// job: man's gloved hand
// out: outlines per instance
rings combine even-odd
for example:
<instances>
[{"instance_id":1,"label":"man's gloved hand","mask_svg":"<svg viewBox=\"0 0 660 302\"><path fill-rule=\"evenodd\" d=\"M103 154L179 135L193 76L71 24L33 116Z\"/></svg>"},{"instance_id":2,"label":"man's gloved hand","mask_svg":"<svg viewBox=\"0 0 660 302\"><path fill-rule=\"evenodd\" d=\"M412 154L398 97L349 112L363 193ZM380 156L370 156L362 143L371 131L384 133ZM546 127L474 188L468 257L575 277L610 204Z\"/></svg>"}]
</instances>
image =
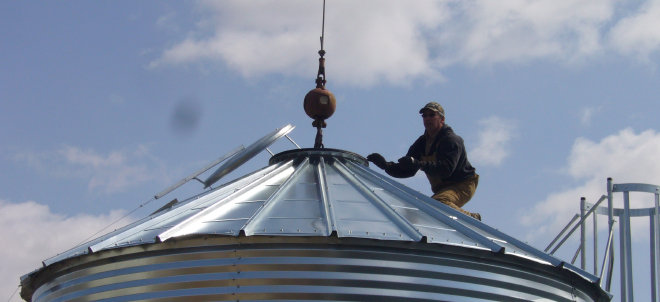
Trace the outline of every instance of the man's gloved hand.
<instances>
[{"instance_id":1,"label":"man's gloved hand","mask_svg":"<svg viewBox=\"0 0 660 302\"><path fill-rule=\"evenodd\" d=\"M385 158L381 155L377 153L372 153L367 156L367 160L374 163L377 166L382 169L384 169L388 166L387 165Z\"/></svg>"},{"instance_id":2,"label":"man's gloved hand","mask_svg":"<svg viewBox=\"0 0 660 302\"><path fill-rule=\"evenodd\" d=\"M410 156L403 156L405 157L401 157L398 161L398 163L407 167L418 169L420 166L420 162L414 158Z\"/></svg>"}]
</instances>

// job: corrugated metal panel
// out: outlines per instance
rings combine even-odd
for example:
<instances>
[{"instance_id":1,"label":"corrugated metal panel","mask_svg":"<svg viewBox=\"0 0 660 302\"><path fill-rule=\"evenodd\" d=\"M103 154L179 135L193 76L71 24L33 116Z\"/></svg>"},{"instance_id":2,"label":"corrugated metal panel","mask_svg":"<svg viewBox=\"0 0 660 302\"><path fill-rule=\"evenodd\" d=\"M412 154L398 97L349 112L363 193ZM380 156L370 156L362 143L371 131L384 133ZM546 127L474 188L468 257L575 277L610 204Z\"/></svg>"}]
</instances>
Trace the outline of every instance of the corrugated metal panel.
<instances>
[{"instance_id":1,"label":"corrugated metal panel","mask_svg":"<svg viewBox=\"0 0 660 302\"><path fill-rule=\"evenodd\" d=\"M458 254L453 251L414 250L400 243L388 246L376 246L322 242L271 244L251 240L256 237L243 237L238 244L217 237L199 246L192 245L184 240L163 250L134 251L97 259L94 266L73 261L70 266L62 267L60 273L55 273L52 281L40 287L34 294L34 301L74 301L193 300L313 300L434 301L533 301L538 300L561 301L596 301L597 295L584 280L571 280L554 271L540 269L537 263L520 266L475 254Z\"/></svg>"}]
</instances>

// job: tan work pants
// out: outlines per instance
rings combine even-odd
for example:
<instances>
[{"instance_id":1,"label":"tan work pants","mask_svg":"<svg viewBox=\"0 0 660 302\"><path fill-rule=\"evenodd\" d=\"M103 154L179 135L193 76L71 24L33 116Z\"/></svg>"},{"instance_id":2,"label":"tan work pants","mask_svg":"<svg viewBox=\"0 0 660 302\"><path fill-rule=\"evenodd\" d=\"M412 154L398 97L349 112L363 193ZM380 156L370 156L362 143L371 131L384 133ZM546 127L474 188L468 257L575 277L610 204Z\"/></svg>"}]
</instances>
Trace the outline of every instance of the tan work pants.
<instances>
[{"instance_id":1,"label":"tan work pants","mask_svg":"<svg viewBox=\"0 0 660 302\"><path fill-rule=\"evenodd\" d=\"M474 176L461 182L455 183L442 188L431 197L449 206L466 215L474 217L471 213L460 208L467 203L472 197L476 191L478 185L479 175L475 174Z\"/></svg>"}]
</instances>

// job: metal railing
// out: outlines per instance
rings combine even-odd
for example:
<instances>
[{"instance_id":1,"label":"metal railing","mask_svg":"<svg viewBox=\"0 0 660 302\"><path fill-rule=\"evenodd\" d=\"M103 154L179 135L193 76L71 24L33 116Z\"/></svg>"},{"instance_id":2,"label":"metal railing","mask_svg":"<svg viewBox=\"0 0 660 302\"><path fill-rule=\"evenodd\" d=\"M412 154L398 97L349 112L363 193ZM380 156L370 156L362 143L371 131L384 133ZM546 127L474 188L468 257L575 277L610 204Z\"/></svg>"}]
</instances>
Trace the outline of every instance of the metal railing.
<instances>
[{"instance_id":1,"label":"metal railing","mask_svg":"<svg viewBox=\"0 0 660 302\"><path fill-rule=\"evenodd\" d=\"M640 183L613 184L612 178L607 178L607 195L602 195L596 203L590 205L583 196L580 202L580 214L576 214L571 220L544 250L552 255L569 239L578 228L580 229L580 243L572 259L573 264L580 255L580 269L586 269L587 259L586 247L587 243L587 220L591 217L593 225L593 274L599 276L601 285L605 290L610 291L613 272L616 259L613 241L614 241L615 224L618 219L620 280L620 302L634 302L633 287L633 275L631 233L631 217L649 217L650 247L651 293L652 301L660 301L659 279L660 275L660 215L660 186ZM599 271L598 260L599 253L597 219L597 215L608 215L608 237ZM630 192L654 193L654 206L649 208L641 208L631 209L630 204ZM623 208L613 208L614 193L623 193ZM601 202L607 200L607 206L601 206Z\"/></svg>"}]
</instances>

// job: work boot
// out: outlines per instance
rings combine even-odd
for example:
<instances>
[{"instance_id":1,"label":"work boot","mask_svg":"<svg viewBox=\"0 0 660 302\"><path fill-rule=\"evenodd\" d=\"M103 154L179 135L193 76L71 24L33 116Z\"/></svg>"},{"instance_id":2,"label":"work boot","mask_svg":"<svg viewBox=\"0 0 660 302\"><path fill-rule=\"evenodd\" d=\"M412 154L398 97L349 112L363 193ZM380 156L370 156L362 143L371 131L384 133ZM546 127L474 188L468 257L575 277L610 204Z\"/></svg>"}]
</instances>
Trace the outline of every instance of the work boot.
<instances>
[{"instance_id":1,"label":"work boot","mask_svg":"<svg viewBox=\"0 0 660 302\"><path fill-rule=\"evenodd\" d=\"M475 219L481 221L481 215L478 213L470 213L470 216Z\"/></svg>"}]
</instances>

